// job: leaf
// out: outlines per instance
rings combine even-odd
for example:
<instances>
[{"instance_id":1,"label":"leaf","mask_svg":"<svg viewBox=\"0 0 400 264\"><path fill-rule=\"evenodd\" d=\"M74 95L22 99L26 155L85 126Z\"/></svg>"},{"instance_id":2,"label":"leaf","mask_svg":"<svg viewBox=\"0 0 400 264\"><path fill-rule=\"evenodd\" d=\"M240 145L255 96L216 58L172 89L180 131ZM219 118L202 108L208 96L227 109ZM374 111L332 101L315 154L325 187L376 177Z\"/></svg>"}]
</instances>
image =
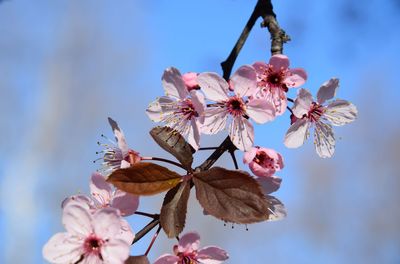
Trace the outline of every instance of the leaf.
<instances>
[{"instance_id":1,"label":"leaf","mask_svg":"<svg viewBox=\"0 0 400 264\"><path fill-rule=\"evenodd\" d=\"M193 153L195 152L191 145L187 143L183 136L178 132L168 127L162 127L158 126L153 128L150 132L150 134L159 146L174 156L185 168L189 170L193 162Z\"/></svg>"},{"instance_id":2,"label":"leaf","mask_svg":"<svg viewBox=\"0 0 400 264\"><path fill-rule=\"evenodd\" d=\"M196 196L202 206L207 213L215 217L228 222L243 224L248 224L268 220L269 216L269 204L260 187L256 180L247 173L239 170L233 171L218 167L214 167L207 171L195 173L193 179L196 190Z\"/></svg>"},{"instance_id":3,"label":"leaf","mask_svg":"<svg viewBox=\"0 0 400 264\"><path fill-rule=\"evenodd\" d=\"M161 209L160 218L160 222L163 229L169 238L173 238L177 236L182 232L185 225L186 216L188 200L190 192L190 181L184 181L179 184L167 192Z\"/></svg>"},{"instance_id":4,"label":"leaf","mask_svg":"<svg viewBox=\"0 0 400 264\"><path fill-rule=\"evenodd\" d=\"M153 195L170 189L177 185L182 179L180 175L162 166L153 163L139 162L128 168L115 170L108 178L107 181L113 184L117 188L128 193L138 195Z\"/></svg>"},{"instance_id":5,"label":"leaf","mask_svg":"<svg viewBox=\"0 0 400 264\"><path fill-rule=\"evenodd\" d=\"M149 260L148 260L147 256L143 255L141 256L129 256L129 257L125 262L125 264L150 264Z\"/></svg>"},{"instance_id":6,"label":"leaf","mask_svg":"<svg viewBox=\"0 0 400 264\"><path fill-rule=\"evenodd\" d=\"M287 212L285 207L282 202L273 196L267 195L266 196L266 197L269 203L269 212L270 212L269 216L268 221L275 221L280 220L286 217L287 216Z\"/></svg>"}]
</instances>

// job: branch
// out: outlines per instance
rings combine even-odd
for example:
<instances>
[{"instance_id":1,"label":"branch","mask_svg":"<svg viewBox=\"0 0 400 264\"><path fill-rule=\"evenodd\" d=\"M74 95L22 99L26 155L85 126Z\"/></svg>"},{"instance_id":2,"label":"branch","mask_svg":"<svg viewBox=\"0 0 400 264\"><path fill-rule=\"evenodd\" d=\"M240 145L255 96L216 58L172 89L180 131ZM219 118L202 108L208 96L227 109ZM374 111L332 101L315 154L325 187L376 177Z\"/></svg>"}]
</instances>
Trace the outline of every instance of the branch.
<instances>
[{"instance_id":1,"label":"branch","mask_svg":"<svg viewBox=\"0 0 400 264\"><path fill-rule=\"evenodd\" d=\"M153 219L152 221L136 234L134 239L132 243L133 244L137 242L138 241L155 227L160 224L160 221L158 215L157 218Z\"/></svg>"}]
</instances>

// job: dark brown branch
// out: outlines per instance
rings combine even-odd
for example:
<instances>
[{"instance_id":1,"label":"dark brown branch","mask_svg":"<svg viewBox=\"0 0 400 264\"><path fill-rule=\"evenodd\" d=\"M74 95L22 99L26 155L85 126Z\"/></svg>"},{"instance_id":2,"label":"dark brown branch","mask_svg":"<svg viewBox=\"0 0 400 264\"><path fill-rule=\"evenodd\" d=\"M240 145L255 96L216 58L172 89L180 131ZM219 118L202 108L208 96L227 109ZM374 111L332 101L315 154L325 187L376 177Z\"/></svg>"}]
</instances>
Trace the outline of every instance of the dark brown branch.
<instances>
[{"instance_id":1,"label":"dark brown branch","mask_svg":"<svg viewBox=\"0 0 400 264\"><path fill-rule=\"evenodd\" d=\"M154 219L147 225L137 233L136 234L134 239L132 243L133 244L137 242L138 241L155 227L160 224L160 222L159 217L158 217Z\"/></svg>"},{"instance_id":2,"label":"dark brown branch","mask_svg":"<svg viewBox=\"0 0 400 264\"><path fill-rule=\"evenodd\" d=\"M230 154L234 164L236 170L240 169L239 168L238 165L234 151L229 151Z\"/></svg>"},{"instance_id":3,"label":"dark brown branch","mask_svg":"<svg viewBox=\"0 0 400 264\"><path fill-rule=\"evenodd\" d=\"M186 170L186 168L181 164L167 159L155 157L151 157L150 161L151 160L158 161L168 163L174 165L183 169ZM145 157L143 160L147 160Z\"/></svg>"},{"instance_id":4,"label":"dark brown branch","mask_svg":"<svg viewBox=\"0 0 400 264\"><path fill-rule=\"evenodd\" d=\"M212 154L208 157L206 161L203 162L200 166L195 169L195 171L201 171L208 170L225 152L226 151L232 151L232 152L236 150L236 146L234 146L229 137L229 135Z\"/></svg>"}]
</instances>

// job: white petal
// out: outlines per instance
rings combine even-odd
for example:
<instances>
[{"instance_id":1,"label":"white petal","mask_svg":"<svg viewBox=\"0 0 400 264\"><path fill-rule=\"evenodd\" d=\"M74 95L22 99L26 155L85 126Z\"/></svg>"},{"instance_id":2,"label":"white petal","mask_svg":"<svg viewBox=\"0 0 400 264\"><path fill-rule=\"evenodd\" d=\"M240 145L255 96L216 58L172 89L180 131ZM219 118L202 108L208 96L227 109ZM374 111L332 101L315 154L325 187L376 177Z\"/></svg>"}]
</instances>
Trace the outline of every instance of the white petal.
<instances>
[{"instance_id":1,"label":"white petal","mask_svg":"<svg viewBox=\"0 0 400 264\"><path fill-rule=\"evenodd\" d=\"M356 107L351 103L347 101L338 99L329 104L326 109L324 113L323 117L330 121L334 126L341 126L349 123L354 121L356 119L358 112Z\"/></svg>"},{"instance_id":2,"label":"white petal","mask_svg":"<svg viewBox=\"0 0 400 264\"><path fill-rule=\"evenodd\" d=\"M275 107L268 101L264 99L251 99L246 105L246 112L249 116L251 118L257 123L262 124L271 121L275 118Z\"/></svg>"},{"instance_id":3,"label":"white petal","mask_svg":"<svg viewBox=\"0 0 400 264\"><path fill-rule=\"evenodd\" d=\"M301 88L303 89L299 89L297 97L295 100L294 105L292 109L294 115L299 118L302 118L304 114L307 114L310 109L311 103L312 105L313 100L312 96L308 90Z\"/></svg>"},{"instance_id":4,"label":"white petal","mask_svg":"<svg viewBox=\"0 0 400 264\"><path fill-rule=\"evenodd\" d=\"M176 109L176 100L175 100L170 97L166 96L161 96L163 97L158 98L148 106L147 110L146 108L146 113L152 121L157 122L161 122L165 116L166 115L173 113Z\"/></svg>"},{"instance_id":5,"label":"white petal","mask_svg":"<svg viewBox=\"0 0 400 264\"><path fill-rule=\"evenodd\" d=\"M110 239L101 249L101 255L103 259L105 264L123 264L125 261L129 256L130 248L130 244L129 244L122 240L118 239Z\"/></svg>"},{"instance_id":6,"label":"white petal","mask_svg":"<svg viewBox=\"0 0 400 264\"><path fill-rule=\"evenodd\" d=\"M182 79L181 74L178 69L174 68L175 67L170 67L165 70L163 75L162 78L162 82L165 92L166 96L172 96L179 99L183 99L187 97L188 96L188 92L184 83Z\"/></svg>"},{"instance_id":7,"label":"white petal","mask_svg":"<svg viewBox=\"0 0 400 264\"><path fill-rule=\"evenodd\" d=\"M288 130L285 136L284 143L286 147L291 148L297 148L303 145L304 141L307 139L308 135L309 122L305 119L298 119L295 123L291 125L291 126Z\"/></svg>"},{"instance_id":8,"label":"white petal","mask_svg":"<svg viewBox=\"0 0 400 264\"><path fill-rule=\"evenodd\" d=\"M121 228L119 234L115 236L116 239L120 239L124 241L129 244L131 244L134 239L135 235L132 230L128 222L128 221L123 218L121 218Z\"/></svg>"},{"instance_id":9,"label":"white petal","mask_svg":"<svg viewBox=\"0 0 400 264\"><path fill-rule=\"evenodd\" d=\"M208 107L205 112L205 119L203 124L201 128L201 132L205 134L215 134L219 132L225 128L228 116L225 108L221 107Z\"/></svg>"},{"instance_id":10,"label":"white petal","mask_svg":"<svg viewBox=\"0 0 400 264\"><path fill-rule=\"evenodd\" d=\"M254 143L254 130L252 124L246 119L242 117L237 117L232 120L229 131L229 135L232 142L237 148L243 151L249 151L252 147Z\"/></svg>"},{"instance_id":11,"label":"white petal","mask_svg":"<svg viewBox=\"0 0 400 264\"><path fill-rule=\"evenodd\" d=\"M339 85L339 79L335 78L331 78L331 79L323 83L317 93L317 99L319 104L323 104L324 102L333 98L334 97L335 97L336 92Z\"/></svg>"},{"instance_id":12,"label":"white petal","mask_svg":"<svg viewBox=\"0 0 400 264\"><path fill-rule=\"evenodd\" d=\"M121 151L123 156L127 155L128 153L128 146L123 132L119 127L116 121L115 121L109 117L108 119L109 123L112 128L114 134L119 148L120 148Z\"/></svg>"},{"instance_id":13,"label":"white petal","mask_svg":"<svg viewBox=\"0 0 400 264\"><path fill-rule=\"evenodd\" d=\"M314 143L317 154L322 158L328 158L333 156L335 149L335 140L332 128L329 124L325 124L321 122L316 122L315 124L314 139Z\"/></svg>"},{"instance_id":14,"label":"white petal","mask_svg":"<svg viewBox=\"0 0 400 264\"><path fill-rule=\"evenodd\" d=\"M106 179L100 174L96 172L92 174L91 179L89 186L92 197L96 200L99 204L104 205L108 204L111 200L112 192L112 185L106 182Z\"/></svg>"},{"instance_id":15,"label":"white petal","mask_svg":"<svg viewBox=\"0 0 400 264\"><path fill-rule=\"evenodd\" d=\"M255 69L252 66L248 65L244 65L239 68L233 75L230 79L232 83L235 94L240 97L249 96L253 95L258 89L256 79L257 81L256 73Z\"/></svg>"},{"instance_id":16,"label":"white petal","mask_svg":"<svg viewBox=\"0 0 400 264\"><path fill-rule=\"evenodd\" d=\"M105 239L109 239L114 237L119 234L121 227L121 218L117 210L113 208L106 208L99 210L93 215L93 219L92 223L94 230L95 234L105 240Z\"/></svg>"},{"instance_id":17,"label":"white petal","mask_svg":"<svg viewBox=\"0 0 400 264\"><path fill-rule=\"evenodd\" d=\"M200 135L199 125L195 119L192 119L190 120L191 124L189 129L188 138L188 143L197 151L199 147Z\"/></svg>"},{"instance_id":18,"label":"white petal","mask_svg":"<svg viewBox=\"0 0 400 264\"><path fill-rule=\"evenodd\" d=\"M217 102L220 101L224 101L228 99L228 95L227 95L229 88L229 86L227 82L221 77L218 74L209 72L211 73L203 73L199 74L197 80L201 89L204 93L207 99L209 99Z\"/></svg>"},{"instance_id":19,"label":"white petal","mask_svg":"<svg viewBox=\"0 0 400 264\"><path fill-rule=\"evenodd\" d=\"M78 263L81 264L101 264L105 263L100 258L98 255L94 254L89 254L91 255L86 255L82 261Z\"/></svg>"},{"instance_id":20,"label":"white petal","mask_svg":"<svg viewBox=\"0 0 400 264\"><path fill-rule=\"evenodd\" d=\"M83 241L67 233L57 233L44 245L42 254L44 258L48 261L52 263L74 263L78 261L83 253Z\"/></svg>"},{"instance_id":21,"label":"white petal","mask_svg":"<svg viewBox=\"0 0 400 264\"><path fill-rule=\"evenodd\" d=\"M203 94L196 90L191 90L190 92L191 96L191 100L193 104L195 111L199 114L199 118L200 122L203 122L204 120L204 113L206 105L205 104L205 99Z\"/></svg>"},{"instance_id":22,"label":"white petal","mask_svg":"<svg viewBox=\"0 0 400 264\"><path fill-rule=\"evenodd\" d=\"M91 220L92 220L89 210L86 205L82 205L75 203L68 203L64 208L63 212L62 221L63 225L70 234L80 236L86 236L92 232Z\"/></svg>"}]
</instances>

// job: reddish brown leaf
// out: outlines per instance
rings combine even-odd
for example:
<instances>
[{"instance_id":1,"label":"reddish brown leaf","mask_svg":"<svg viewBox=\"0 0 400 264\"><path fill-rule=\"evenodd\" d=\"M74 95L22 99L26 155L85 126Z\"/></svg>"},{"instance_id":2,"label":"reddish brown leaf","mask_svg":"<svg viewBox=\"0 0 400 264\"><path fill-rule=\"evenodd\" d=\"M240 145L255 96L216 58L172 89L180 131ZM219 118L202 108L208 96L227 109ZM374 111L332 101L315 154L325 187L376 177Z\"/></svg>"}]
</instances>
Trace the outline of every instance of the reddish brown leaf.
<instances>
[{"instance_id":1,"label":"reddish brown leaf","mask_svg":"<svg viewBox=\"0 0 400 264\"><path fill-rule=\"evenodd\" d=\"M161 209L160 218L160 222L163 229L169 238L173 238L179 235L183 230L185 224L188 200L190 192L190 182L184 181L168 191L164 199L163 205Z\"/></svg>"},{"instance_id":2,"label":"reddish brown leaf","mask_svg":"<svg viewBox=\"0 0 400 264\"><path fill-rule=\"evenodd\" d=\"M162 127L158 126L153 128L150 132L150 134L159 146L174 156L186 169L190 169L193 161L193 156L194 150L189 143L187 143L183 136L179 133L171 128L167 127Z\"/></svg>"},{"instance_id":3,"label":"reddish brown leaf","mask_svg":"<svg viewBox=\"0 0 400 264\"><path fill-rule=\"evenodd\" d=\"M125 264L150 264L149 260L148 260L147 256L143 255L141 256L130 256L125 262Z\"/></svg>"},{"instance_id":4,"label":"reddish brown leaf","mask_svg":"<svg viewBox=\"0 0 400 264\"><path fill-rule=\"evenodd\" d=\"M175 172L171 171L165 167L152 163L141 162L131 166L131 167L114 171L109 177L107 181L113 184L117 188L128 193L139 195L153 195L170 189L177 185L181 180L181 176Z\"/></svg>"},{"instance_id":5,"label":"reddish brown leaf","mask_svg":"<svg viewBox=\"0 0 400 264\"><path fill-rule=\"evenodd\" d=\"M223 168L215 167L207 171L195 173L193 179L196 190L196 196L200 203L207 213L225 221L242 224L253 223L268 220L269 212L269 203L263 193L260 186L255 179L251 177L248 173L241 171L237 171L227 170Z\"/></svg>"},{"instance_id":6,"label":"reddish brown leaf","mask_svg":"<svg viewBox=\"0 0 400 264\"><path fill-rule=\"evenodd\" d=\"M282 202L273 196L269 195L266 195L266 197L269 203L269 210L270 212L268 221L275 221L280 220L286 217L287 216L287 212L285 207Z\"/></svg>"}]
</instances>

